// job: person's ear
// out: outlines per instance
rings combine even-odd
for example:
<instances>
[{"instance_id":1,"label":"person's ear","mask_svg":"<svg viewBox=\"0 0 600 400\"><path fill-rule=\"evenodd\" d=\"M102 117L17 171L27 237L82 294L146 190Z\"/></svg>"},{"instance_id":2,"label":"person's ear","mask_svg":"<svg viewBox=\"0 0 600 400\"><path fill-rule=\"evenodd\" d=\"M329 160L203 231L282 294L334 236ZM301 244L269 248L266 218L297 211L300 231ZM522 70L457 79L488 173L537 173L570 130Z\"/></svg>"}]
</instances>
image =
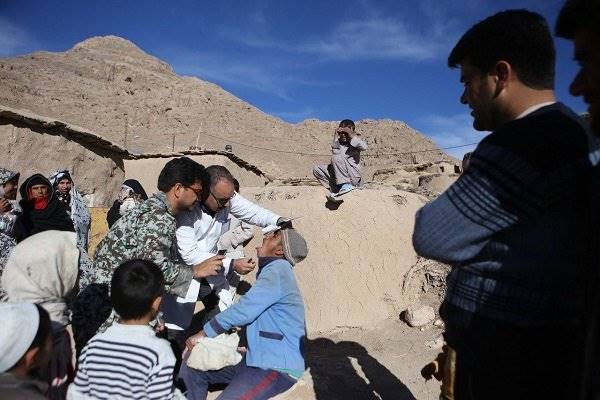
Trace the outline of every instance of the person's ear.
<instances>
[{"instance_id":1,"label":"person's ear","mask_svg":"<svg viewBox=\"0 0 600 400\"><path fill-rule=\"evenodd\" d=\"M173 194L175 198L180 198L181 196L182 189L184 189L183 185L180 183L176 183L173 187Z\"/></svg>"},{"instance_id":2,"label":"person's ear","mask_svg":"<svg viewBox=\"0 0 600 400\"><path fill-rule=\"evenodd\" d=\"M511 65L507 62L501 60L496 63L490 75L492 75L494 78L498 88L500 89L504 89L508 83L511 78L513 73Z\"/></svg>"},{"instance_id":3,"label":"person's ear","mask_svg":"<svg viewBox=\"0 0 600 400\"><path fill-rule=\"evenodd\" d=\"M29 370L36 366L40 357L40 347L34 347L26 352L21 361L23 362L27 370Z\"/></svg>"},{"instance_id":4,"label":"person's ear","mask_svg":"<svg viewBox=\"0 0 600 400\"><path fill-rule=\"evenodd\" d=\"M162 296L160 296L153 300L151 307L154 312L155 313L159 311L160 305L162 301Z\"/></svg>"},{"instance_id":5,"label":"person's ear","mask_svg":"<svg viewBox=\"0 0 600 400\"><path fill-rule=\"evenodd\" d=\"M275 249L275 253L277 257L284 257L283 245L278 245Z\"/></svg>"}]
</instances>

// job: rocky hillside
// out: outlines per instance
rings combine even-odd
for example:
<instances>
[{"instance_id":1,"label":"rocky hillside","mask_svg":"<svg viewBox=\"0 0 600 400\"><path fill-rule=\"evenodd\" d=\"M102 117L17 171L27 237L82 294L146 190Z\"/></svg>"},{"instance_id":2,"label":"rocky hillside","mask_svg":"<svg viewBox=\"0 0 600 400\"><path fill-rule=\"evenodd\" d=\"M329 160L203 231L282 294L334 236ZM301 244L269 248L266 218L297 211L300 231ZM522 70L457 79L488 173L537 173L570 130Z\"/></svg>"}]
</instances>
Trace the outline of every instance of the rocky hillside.
<instances>
[{"instance_id":1,"label":"rocky hillside","mask_svg":"<svg viewBox=\"0 0 600 400\"><path fill-rule=\"evenodd\" d=\"M298 124L290 124L265 113L214 84L192 77L178 76L168 64L146 53L128 40L113 36L89 38L63 53L40 52L9 59L0 59L0 104L11 107L25 109L87 128L133 151L148 152L183 150L195 146L212 149L221 149L227 144L232 144L235 153L275 177L310 177L312 165L318 162L327 162L328 145L337 122L308 120ZM368 141L370 148L365 155L366 178L370 180L375 169L394 167L397 163L436 161L449 158L442 152L419 153L414 160L412 155L390 155L388 154L438 148L434 143L401 121L383 120L363 120L358 123L358 129ZM276 149L284 152L263 150L255 147ZM290 154L286 152L303 152L309 155Z\"/></svg>"}]
</instances>

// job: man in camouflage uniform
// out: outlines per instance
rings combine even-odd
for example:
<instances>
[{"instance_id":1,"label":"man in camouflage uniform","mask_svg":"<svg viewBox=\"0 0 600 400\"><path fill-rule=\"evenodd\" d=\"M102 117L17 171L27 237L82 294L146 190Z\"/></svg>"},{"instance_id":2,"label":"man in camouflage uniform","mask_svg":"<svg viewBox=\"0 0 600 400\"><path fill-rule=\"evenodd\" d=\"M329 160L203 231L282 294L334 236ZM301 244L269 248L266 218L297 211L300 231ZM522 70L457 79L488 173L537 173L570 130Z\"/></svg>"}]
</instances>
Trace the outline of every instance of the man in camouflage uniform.
<instances>
[{"instance_id":1,"label":"man in camouflage uniform","mask_svg":"<svg viewBox=\"0 0 600 400\"><path fill-rule=\"evenodd\" d=\"M110 281L114 270L126 260L141 259L152 261L160 267L165 277L165 289L175 295L184 296L192 279L215 275L222 266L222 256L216 256L191 267L182 262L178 254L175 235L176 227L175 215L184 210L191 209L199 199L206 176L204 169L201 165L185 156L168 162L160 173L157 184L159 191L139 206L118 220L100 243L96 251L92 268L81 272L80 285L81 291L73 307L73 321L77 347L79 351L111 313L111 309L108 297Z\"/></svg>"}]
</instances>

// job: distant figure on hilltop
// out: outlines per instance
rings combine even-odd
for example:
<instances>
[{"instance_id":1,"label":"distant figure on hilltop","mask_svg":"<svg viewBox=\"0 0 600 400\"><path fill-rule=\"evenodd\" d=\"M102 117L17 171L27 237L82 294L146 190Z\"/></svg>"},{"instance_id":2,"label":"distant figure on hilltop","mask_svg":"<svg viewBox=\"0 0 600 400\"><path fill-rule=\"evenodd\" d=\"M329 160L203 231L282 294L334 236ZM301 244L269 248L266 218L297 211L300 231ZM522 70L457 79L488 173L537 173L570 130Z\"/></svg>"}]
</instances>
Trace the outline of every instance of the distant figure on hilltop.
<instances>
[{"instance_id":1,"label":"distant figure on hilltop","mask_svg":"<svg viewBox=\"0 0 600 400\"><path fill-rule=\"evenodd\" d=\"M360 153L368 148L366 143L355 130L355 125L352 120L346 119L340 122L339 127L335 130L333 140L331 146L332 155L330 164L326 165L318 165L313 168L313 175L331 192L327 195L328 200L336 202L341 201L338 197L352 190L356 187L361 185L362 181L360 161Z\"/></svg>"}]
</instances>

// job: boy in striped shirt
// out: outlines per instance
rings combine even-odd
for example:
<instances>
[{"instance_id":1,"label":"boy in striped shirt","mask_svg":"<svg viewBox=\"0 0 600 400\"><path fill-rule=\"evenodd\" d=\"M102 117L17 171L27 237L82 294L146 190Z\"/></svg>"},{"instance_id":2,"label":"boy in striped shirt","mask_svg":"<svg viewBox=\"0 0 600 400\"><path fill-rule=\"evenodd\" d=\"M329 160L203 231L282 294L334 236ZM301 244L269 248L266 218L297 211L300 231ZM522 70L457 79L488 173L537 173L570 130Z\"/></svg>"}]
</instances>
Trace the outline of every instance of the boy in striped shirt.
<instances>
[{"instance_id":1,"label":"boy in striped shirt","mask_svg":"<svg viewBox=\"0 0 600 400\"><path fill-rule=\"evenodd\" d=\"M67 399L168 399L177 398L173 388L173 373L176 360L168 341L158 338L149 324L157 315L164 290L164 275L158 266L152 262L141 260L131 260L122 264L115 270L111 283L111 300L113 308L119 316L119 320L105 331L93 337L83 350L79 360L78 370L74 383L70 386Z\"/></svg>"}]
</instances>

